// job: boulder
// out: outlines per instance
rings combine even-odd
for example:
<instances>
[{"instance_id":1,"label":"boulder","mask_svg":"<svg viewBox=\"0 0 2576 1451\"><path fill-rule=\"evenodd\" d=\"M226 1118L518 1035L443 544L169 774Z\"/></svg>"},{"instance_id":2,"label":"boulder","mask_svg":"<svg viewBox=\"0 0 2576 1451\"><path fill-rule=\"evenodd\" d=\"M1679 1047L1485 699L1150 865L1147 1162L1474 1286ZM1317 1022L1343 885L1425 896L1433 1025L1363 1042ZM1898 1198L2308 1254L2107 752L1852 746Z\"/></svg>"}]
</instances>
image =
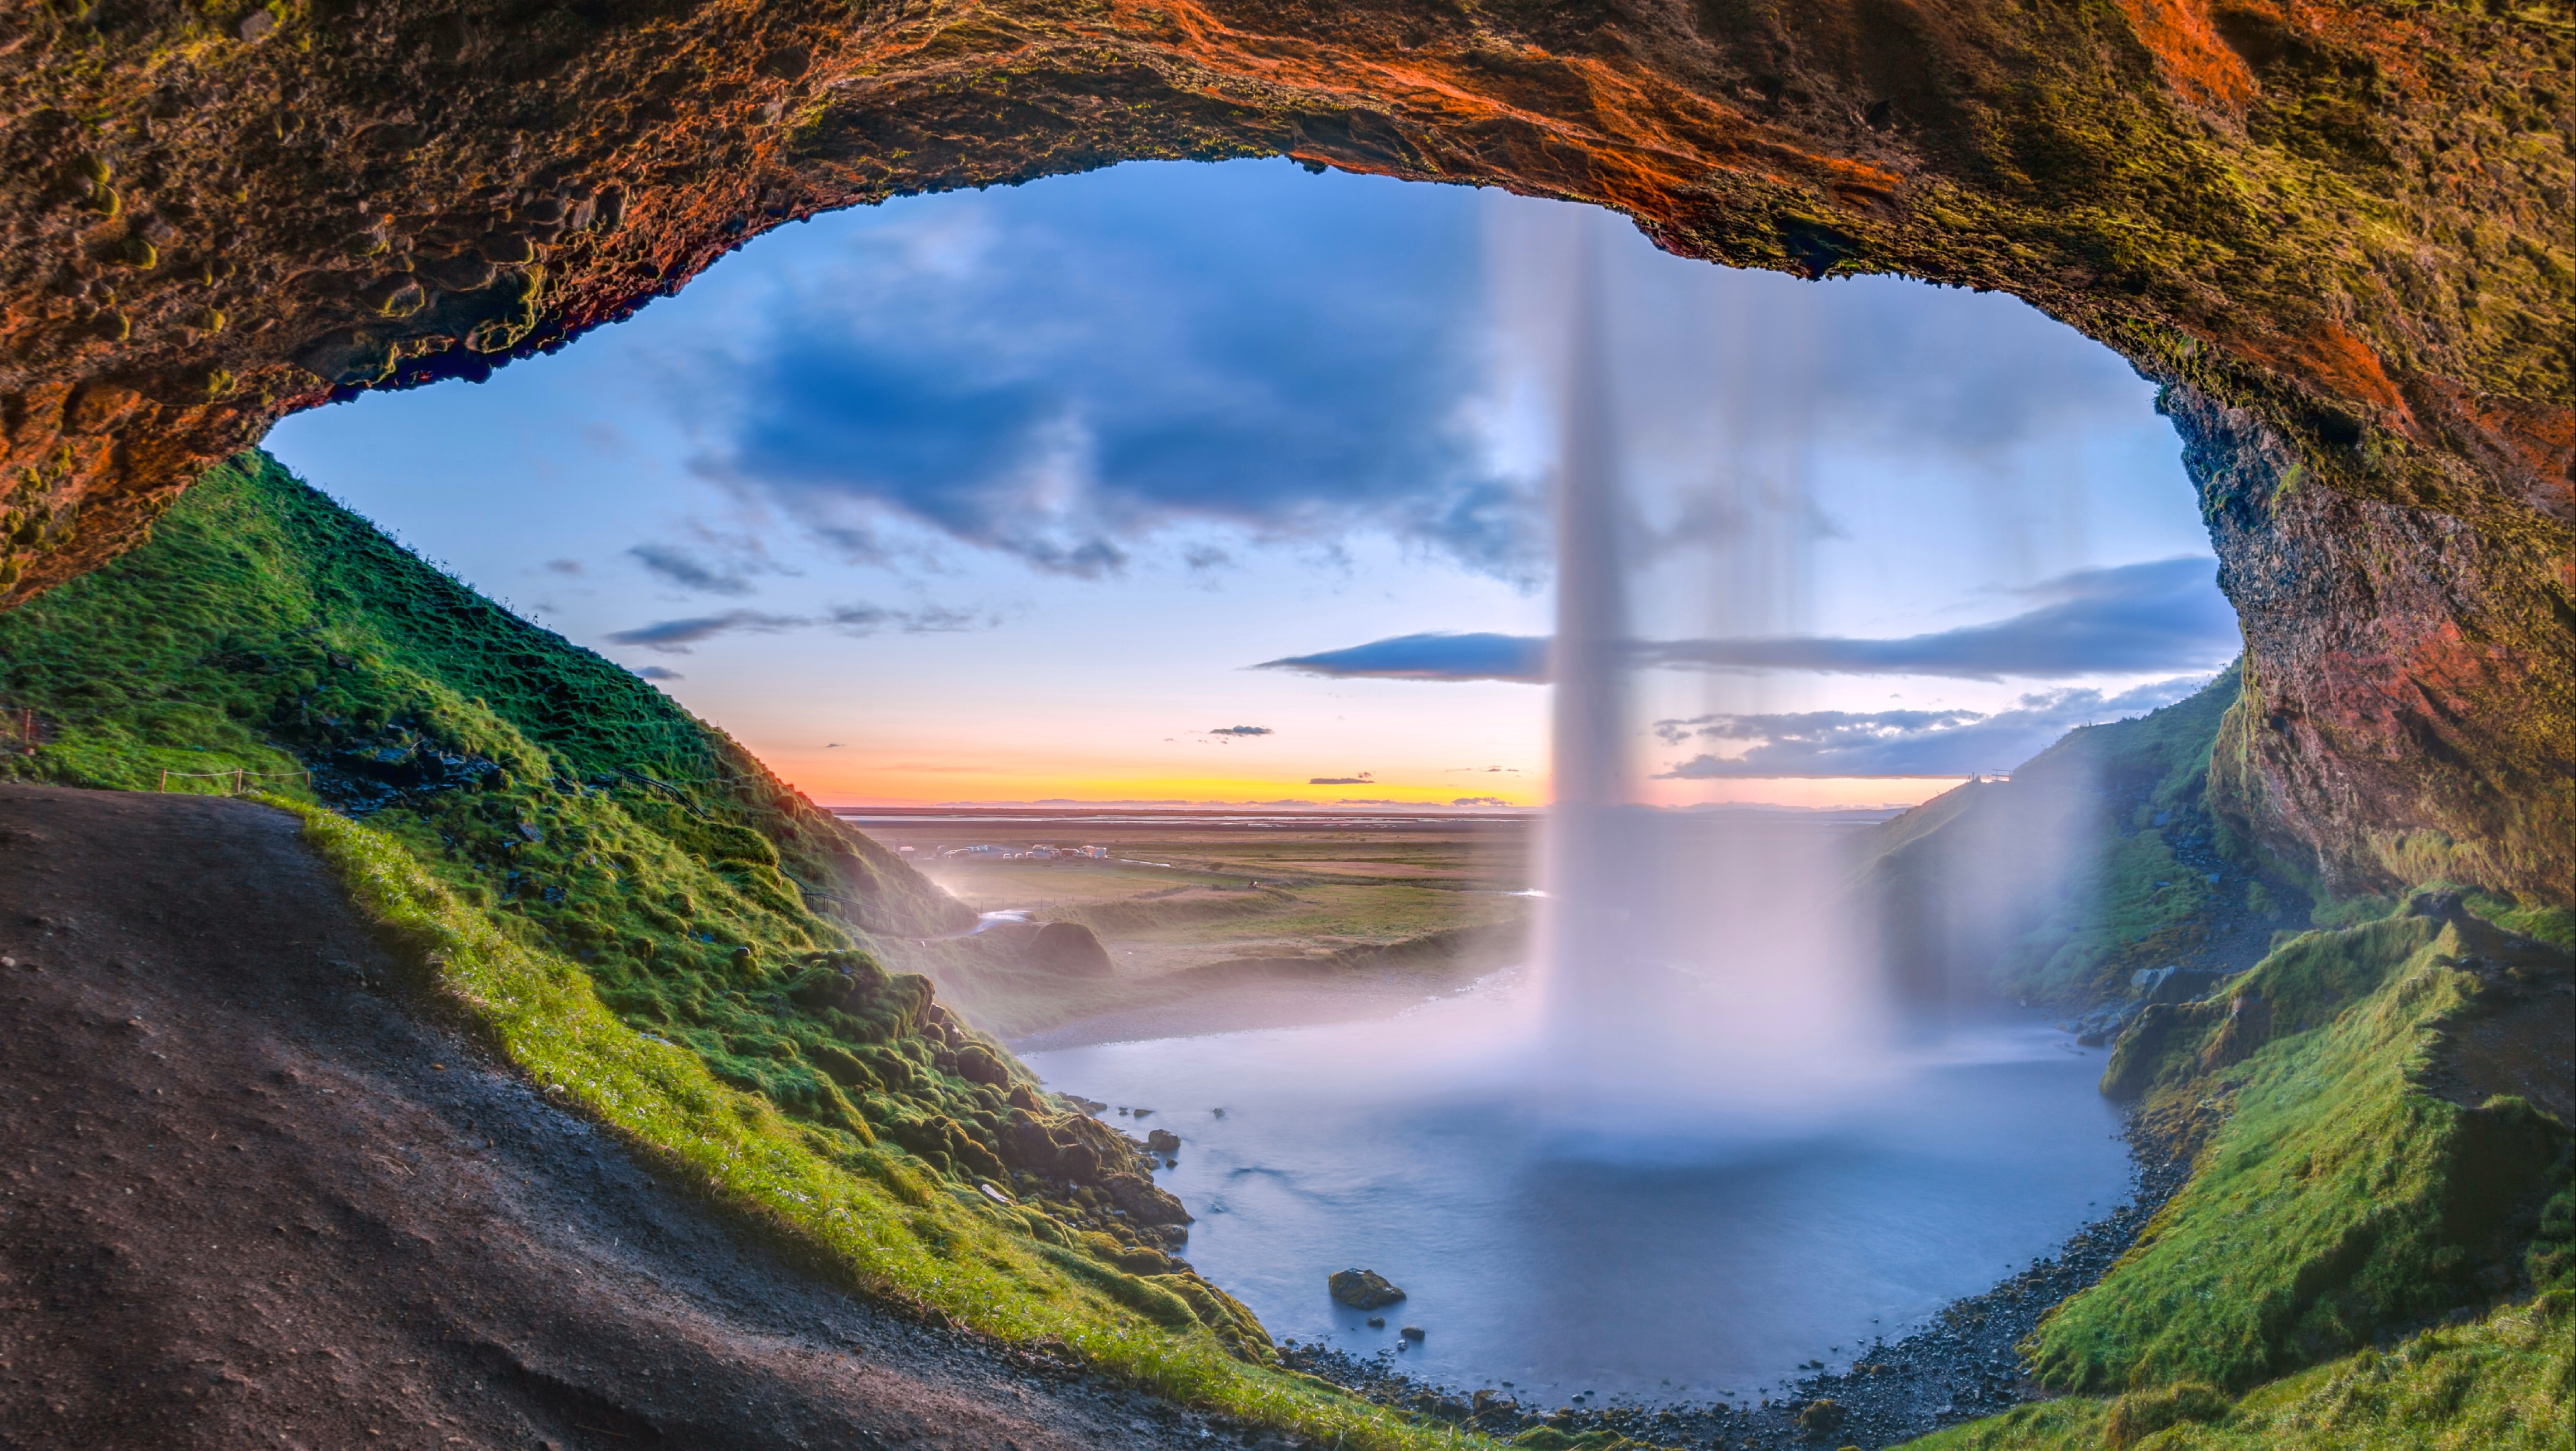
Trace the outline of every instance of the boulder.
<instances>
[{"instance_id":1,"label":"boulder","mask_svg":"<svg viewBox=\"0 0 2576 1451\"><path fill-rule=\"evenodd\" d=\"M1023 950L1023 960L1029 966L1057 975L1080 977L1105 977L1113 975L1114 969L1109 955L1090 928L1080 923L1058 921L1046 923L1036 931Z\"/></svg>"},{"instance_id":2,"label":"boulder","mask_svg":"<svg viewBox=\"0 0 2576 1451\"><path fill-rule=\"evenodd\" d=\"M1149 1151L1158 1155L1168 1155L1177 1153L1182 1145L1181 1139L1174 1133L1158 1128L1150 1132L1146 1139L1146 1145Z\"/></svg>"},{"instance_id":3,"label":"boulder","mask_svg":"<svg viewBox=\"0 0 2576 1451\"><path fill-rule=\"evenodd\" d=\"M1329 1278L1328 1287L1332 1300L1358 1310L1372 1310L1396 1303L1406 1298L1405 1292L1374 1271L1354 1268L1334 1273Z\"/></svg>"},{"instance_id":4,"label":"boulder","mask_svg":"<svg viewBox=\"0 0 2576 1451\"><path fill-rule=\"evenodd\" d=\"M1179 1199L1139 1175L1128 1173L1110 1173L1102 1176L1099 1186L1109 1197L1113 1205L1131 1220L1144 1225L1186 1224L1193 1220Z\"/></svg>"}]
</instances>

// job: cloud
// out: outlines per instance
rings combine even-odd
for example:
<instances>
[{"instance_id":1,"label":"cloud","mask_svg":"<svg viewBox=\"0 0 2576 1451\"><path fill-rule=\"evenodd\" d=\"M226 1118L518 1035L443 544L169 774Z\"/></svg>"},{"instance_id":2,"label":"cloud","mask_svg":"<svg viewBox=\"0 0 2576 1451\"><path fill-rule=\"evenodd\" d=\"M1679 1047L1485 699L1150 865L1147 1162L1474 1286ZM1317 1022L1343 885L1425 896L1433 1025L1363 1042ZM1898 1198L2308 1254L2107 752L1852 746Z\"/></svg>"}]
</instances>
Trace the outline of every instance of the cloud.
<instances>
[{"instance_id":1,"label":"cloud","mask_svg":"<svg viewBox=\"0 0 2576 1451\"><path fill-rule=\"evenodd\" d=\"M659 621L607 635L606 639L614 644L635 645L668 653L689 653L693 645L723 634L739 631L769 633L811 625L812 621L804 617L771 615L747 609L737 609L720 614Z\"/></svg>"},{"instance_id":2,"label":"cloud","mask_svg":"<svg viewBox=\"0 0 2576 1451\"><path fill-rule=\"evenodd\" d=\"M545 561L542 567L550 572L571 576L582 576L585 572L584 566L577 560L566 558L557 558Z\"/></svg>"},{"instance_id":3,"label":"cloud","mask_svg":"<svg viewBox=\"0 0 2576 1451\"><path fill-rule=\"evenodd\" d=\"M1354 179L1283 187L1273 167L1128 167L1072 187L986 192L930 212L891 214L780 282L747 331L708 334L707 357L680 385L710 422L698 470L752 493L852 559L883 562L907 528L1015 558L1042 573L1094 579L1124 571L1143 542L1168 530L1213 525L1272 543L1384 533L1489 571L1527 574L1544 559L1543 512L1530 489L1495 474L1474 412L1486 388L1485 300L1475 268L1481 222L1470 194L1385 203L1386 183ZM1219 545L1183 553L1194 572L1223 567Z\"/></svg>"},{"instance_id":4,"label":"cloud","mask_svg":"<svg viewBox=\"0 0 2576 1451\"><path fill-rule=\"evenodd\" d=\"M1377 678L1456 681L1491 680L1543 683L1546 679L1547 639L1487 633L1425 633L1390 638L1354 647L1264 662L1252 668L1281 670L1333 678Z\"/></svg>"},{"instance_id":5,"label":"cloud","mask_svg":"<svg viewBox=\"0 0 2576 1451\"><path fill-rule=\"evenodd\" d=\"M649 572L668 583L700 592L739 597L753 592L754 586L740 573L711 566L683 550L665 545L643 544L626 551L641 562Z\"/></svg>"},{"instance_id":6,"label":"cloud","mask_svg":"<svg viewBox=\"0 0 2576 1451\"><path fill-rule=\"evenodd\" d=\"M861 604L832 607L826 618L839 632L863 637L889 629L911 634L960 632L999 624L999 617L989 612L981 613L930 605L910 611Z\"/></svg>"},{"instance_id":7,"label":"cloud","mask_svg":"<svg viewBox=\"0 0 2576 1451\"><path fill-rule=\"evenodd\" d=\"M1504 807L1511 804L1502 798L1486 796L1456 798L1450 804L1455 807Z\"/></svg>"},{"instance_id":8,"label":"cloud","mask_svg":"<svg viewBox=\"0 0 2576 1451\"><path fill-rule=\"evenodd\" d=\"M680 673L658 665L648 665L632 670L634 674L641 678L652 681L673 681L685 679Z\"/></svg>"},{"instance_id":9,"label":"cloud","mask_svg":"<svg viewBox=\"0 0 2576 1451\"><path fill-rule=\"evenodd\" d=\"M2241 651L2242 638L2233 610L2215 587L2216 562L2205 557L2181 558L2074 572L2015 593L2039 602L2037 607L1998 622L1891 640L1804 637L1653 642L1639 648L1641 665L1730 670L1779 670L1862 675L1929 675L1968 679L2043 678L2214 668Z\"/></svg>"},{"instance_id":10,"label":"cloud","mask_svg":"<svg viewBox=\"0 0 2576 1451\"><path fill-rule=\"evenodd\" d=\"M1719 714L1655 722L1654 731L1667 745L1704 741L1738 749L1696 755L1656 774L1660 780L1903 775L1949 776L2012 769L2078 726L2143 714L2188 697L2207 683L2207 677L2191 676L2158 681L2108 696L2094 689L2064 689L2023 695L2013 709L1989 714L1963 710L1905 710L1865 713L1831 711L1759 715Z\"/></svg>"},{"instance_id":11,"label":"cloud","mask_svg":"<svg viewBox=\"0 0 2576 1451\"><path fill-rule=\"evenodd\" d=\"M2214 669L2242 649L2235 613L2214 585L2215 562L2202 556L2072 572L2015 593L2036 602L2035 608L1993 623L1901 638L1792 637L1643 641L1632 646L1631 662L1641 667L1870 675L1915 675L1987 680ZM1338 678L1546 681L1547 638L1490 634L1416 634L1343 649L1264 662L1256 667Z\"/></svg>"},{"instance_id":12,"label":"cloud","mask_svg":"<svg viewBox=\"0 0 2576 1451\"><path fill-rule=\"evenodd\" d=\"M859 604L831 607L824 616L783 615L738 608L721 614L666 620L608 634L605 638L613 644L635 645L668 653L689 653L691 646L720 635L735 632L771 633L822 626L863 638L889 629L905 633L938 633L960 631L998 623L998 617L932 605L911 611Z\"/></svg>"},{"instance_id":13,"label":"cloud","mask_svg":"<svg viewBox=\"0 0 2576 1451\"><path fill-rule=\"evenodd\" d=\"M1246 725L1236 725L1228 727L1213 729L1205 733L1213 736L1243 738L1261 737L1276 734L1272 728Z\"/></svg>"},{"instance_id":14,"label":"cloud","mask_svg":"<svg viewBox=\"0 0 2576 1451\"><path fill-rule=\"evenodd\" d=\"M1363 772L1353 776L1326 778L1310 778L1309 785L1343 785L1374 784L1372 773Z\"/></svg>"}]
</instances>

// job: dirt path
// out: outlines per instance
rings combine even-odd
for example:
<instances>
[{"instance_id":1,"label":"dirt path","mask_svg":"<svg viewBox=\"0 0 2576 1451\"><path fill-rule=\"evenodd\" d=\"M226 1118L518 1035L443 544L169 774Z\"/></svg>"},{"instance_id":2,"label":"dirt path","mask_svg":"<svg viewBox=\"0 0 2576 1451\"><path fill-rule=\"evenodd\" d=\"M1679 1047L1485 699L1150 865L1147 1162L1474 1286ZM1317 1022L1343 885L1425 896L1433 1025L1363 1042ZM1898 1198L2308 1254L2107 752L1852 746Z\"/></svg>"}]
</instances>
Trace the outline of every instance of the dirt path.
<instances>
[{"instance_id":1,"label":"dirt path","mask_svg":"<svg viewBox=\"0 0 2576 1451\"><path fill-rule=\"evenodd\" d=\"M219 799L0 786L0 1447L842 1448L1132 1448L1242 1444L1229 1427L930 1328L824 1288L644 1170L624 1151L408 1011L386 986L395 971L280 812Z\"/></svg>"}]
</instances>

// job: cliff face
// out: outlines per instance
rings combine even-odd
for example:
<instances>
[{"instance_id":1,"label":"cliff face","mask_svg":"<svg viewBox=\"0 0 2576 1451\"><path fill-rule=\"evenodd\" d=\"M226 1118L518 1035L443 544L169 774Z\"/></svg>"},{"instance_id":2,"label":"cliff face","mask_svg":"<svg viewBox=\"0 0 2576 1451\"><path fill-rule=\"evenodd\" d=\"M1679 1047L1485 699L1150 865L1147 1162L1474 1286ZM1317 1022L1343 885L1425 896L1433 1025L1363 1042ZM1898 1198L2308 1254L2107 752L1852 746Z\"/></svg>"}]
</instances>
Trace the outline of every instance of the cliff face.
<instances>
[{"instance_id":1,"label":"cliff face","mask_svg":"<svg viewBox=\"0 0 2576 1451\"><path fill-rule=\"evenodd\" d=\"M1581 199L1619 208L1675 253L1816 276L1881 270L2018 293L2167 379L2221 527L2265 702L2298 702L2300 726L2244 753L2266 830L2320 843L2334 869L2368 878L2428 836L2487 842L2505 816L2517 842L2480 857L2562 901L2576 866L2564 789L2495 805L2568 760L2568 717L2418 730L2413 721L2523 713L2530 683L2568 677L2576 385L2570 379L2576 34L2553 15L2326 0L2125 0L2085 7L1978 0L1640 0L1598 5L1090 0L685 0L540 6L489 0L55 0L0 18L0 583L18 600L129 549L177 489L285 413L354 390L471 377L627 314L764 228L829 207L1148 158L1258 155ZM2440 742L2445 786L2396 787L2426 739Z\"/></svg>"},{"instance_id":2,"label":"cliff face","mask_svg":"<svg viewBox=\"0 0 2576 1451\"><path fill-rule=\"evenodd\" d=\"M2247 641L2245 687L2212 752L2213 803L2290 866L2311 871L2333 892L2379 891L2438 877L2485 884L2563 906L2570 895L2570 823L2576 823L2576 680L2569 653L2576 565L2561 533L2540 527L2476 526L2456 515L2347 494L2321 484L2299 456L2252 414L2175 390L2163 402L2178 427L2222 563L2220 585L2239 609Z\"/></svg>"}]
</instances>

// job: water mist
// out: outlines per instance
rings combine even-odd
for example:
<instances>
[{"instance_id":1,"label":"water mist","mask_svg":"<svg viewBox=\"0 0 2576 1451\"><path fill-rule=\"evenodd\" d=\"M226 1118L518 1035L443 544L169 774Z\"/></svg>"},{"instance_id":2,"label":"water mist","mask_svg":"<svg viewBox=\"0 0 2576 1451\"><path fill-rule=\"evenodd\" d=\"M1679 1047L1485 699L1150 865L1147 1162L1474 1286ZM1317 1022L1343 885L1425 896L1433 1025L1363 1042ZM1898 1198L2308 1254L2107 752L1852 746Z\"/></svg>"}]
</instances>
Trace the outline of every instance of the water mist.
<instances>
[{"instance_id":1,"label":"water mist","mask_svg":"<svg viewBox=\"0 0 2576 1451\"><path fill-rule=\"evenodd\" d=\"M1793 561L1748 555L1794 548L1777 529L1736 527L1682 549L1657 534L1623 442L1621 367L1615 282L1616 219L1575 214L1551 247L1522 247L1523 256L1550 255L1555 429L1556 627L1551 658L1554 798L1543 847L1545 899L1538 940L1545 1012L1542 1120L1597 1153L1665 1155L1804 1133L1883 1080L1878 991L1846 892L1835 839L1814 822L1783 813L1659 810L1640 803L1638 762L1647 734L1634 665L1639 582L1679 572L1713 599L1741 592L1728 570L1791 574ZM1705 495L1738 490L1740 480L1699 476L1678 513L1706 518Z\"/></svg>"}]
</instances>

